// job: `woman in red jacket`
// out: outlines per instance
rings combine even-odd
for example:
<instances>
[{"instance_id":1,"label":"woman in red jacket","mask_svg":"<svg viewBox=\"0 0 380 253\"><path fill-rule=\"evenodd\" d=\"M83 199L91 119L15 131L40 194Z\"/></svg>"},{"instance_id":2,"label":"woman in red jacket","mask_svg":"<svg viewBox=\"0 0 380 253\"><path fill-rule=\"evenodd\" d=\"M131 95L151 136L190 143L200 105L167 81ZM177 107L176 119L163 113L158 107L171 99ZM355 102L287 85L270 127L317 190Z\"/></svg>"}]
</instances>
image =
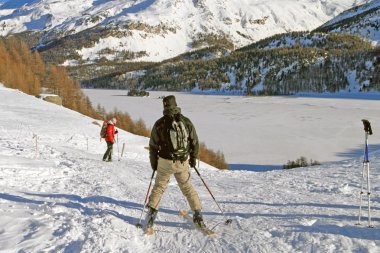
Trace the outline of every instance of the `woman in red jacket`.
<instances>
[{"instance_id":1,"label":"woman in red jacket","mask_svg":"<svg viewBox=\"0 0 380 253\"><path fill-rule=\"evenodd\" d=\"M113 145L115 140L114 137L118 132L115 128L116 122L117 124L117 120L116 118L112 118L107 124L106 135L105 139L107 143L107 149L103 157L103 161L111 162L112 161L112 157Z\"/></svg>"}]
</instances>

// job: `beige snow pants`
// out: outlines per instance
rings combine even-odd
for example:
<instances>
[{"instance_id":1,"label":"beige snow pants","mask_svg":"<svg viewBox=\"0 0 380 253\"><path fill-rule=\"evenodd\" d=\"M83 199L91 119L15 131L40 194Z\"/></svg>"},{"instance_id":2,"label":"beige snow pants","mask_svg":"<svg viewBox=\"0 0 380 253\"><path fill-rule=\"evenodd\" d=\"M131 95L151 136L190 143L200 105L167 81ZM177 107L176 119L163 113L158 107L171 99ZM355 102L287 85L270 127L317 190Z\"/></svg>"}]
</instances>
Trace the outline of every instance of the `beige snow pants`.
<instances>
[{"instance_id":1,"label":"beige snow pants","mask_svg":"<svg viewBox=\"0 0 380 253\"><path fill-rule=\"evenodd\" d=\"M174 175L181 190L184 196L186 197L191 209L194 210L201 210L201 205L199 197L195 189L191 183L190 176L189 165L188 161L183 162L179 161L175 161L164 159L159 156L157 170L157 175L155 180L155 184L149 199L149 206L153 208L158 210L159 203L166 189L170 179L171 175L175 174Z\"/></svg>"}]
</instances>

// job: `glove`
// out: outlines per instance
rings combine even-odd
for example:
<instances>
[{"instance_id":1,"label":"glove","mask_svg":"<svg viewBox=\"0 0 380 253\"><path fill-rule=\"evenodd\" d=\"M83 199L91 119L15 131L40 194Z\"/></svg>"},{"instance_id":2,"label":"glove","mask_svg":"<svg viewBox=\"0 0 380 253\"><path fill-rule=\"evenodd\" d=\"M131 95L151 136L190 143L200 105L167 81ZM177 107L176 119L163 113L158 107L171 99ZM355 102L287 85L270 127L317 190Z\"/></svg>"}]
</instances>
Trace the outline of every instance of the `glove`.
<instances>
[{"instance_id":1,"label":"glove","mask_svg":"<svg viewBox=\"0 0 380 253\"><path fill-rule=\"evenodd\" d=\"M196 158L194 157L190 157L189 162L190 167L195 168L196 166Z\"/></svg>"},{"instance_id":2,"label":"glove","mask_svg":"<svg viewBox=\"0 0 380 253\"><path fill-rule=\"evenodd\" d=\"M155 171L156 171L158 166L158 162L156 158L151 156L150 157L150 161L152 170Z\"/></svg>"}]
</instances>

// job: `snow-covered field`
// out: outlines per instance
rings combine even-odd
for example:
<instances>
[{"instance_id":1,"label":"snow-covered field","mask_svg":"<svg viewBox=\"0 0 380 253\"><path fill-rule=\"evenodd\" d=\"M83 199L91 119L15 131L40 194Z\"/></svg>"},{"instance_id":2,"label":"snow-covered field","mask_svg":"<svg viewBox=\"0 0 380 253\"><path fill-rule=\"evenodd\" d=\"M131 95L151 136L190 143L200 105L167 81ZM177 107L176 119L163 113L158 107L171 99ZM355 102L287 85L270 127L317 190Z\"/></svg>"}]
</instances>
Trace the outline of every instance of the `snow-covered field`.
<instances>
[{"instance_id":1,"label":"snow-covered field","mask_svg":"<svg viewBox=\"0 0 380 253\"><path fill-rule=\"evenodd\" d=\"M261 172L239 171L220 171L201 163L199 170L227 216L222 216L197 175L193 173L192 181L198 190L204 207L205 222L218 233L215 238L205 237L178 216L178 209L187 209L187 205L173 178L162 200L156 227L157 233L149 238L134 226L139 218L151 174L147 152L144 148L149 140L120 131L119 144L127 143L125 155L117 162L117 148L114 150L114 163L103 163L100 158L105 150L105 143L98 140L99 127L93 124L93 119L16 91L0 87L0 252L157 252L324 252L380 252L380 197L380 151L370 150L373 210L372 211L374 228L366 228L366 211L362 226L357 226L358 200L362 162L361 158L355 158L315 167ZM228 218L232 218L232 224L227 226L222 223ZM38 136L38 152L35 145L34 135ZM320 151L327 147L321 146Z\"/></svg>"},{"instance_id":2,"label":"snow-covered field","mask_svg":"<svg viewBox=\"0 0 380 253\"><path fill-rule=\"evenodd\" d=\"M139 98L126 96L127 91L85 89L85 94L90 98L94 105L100 104L108 110L116 109L127 112L135 119L142 118L150 128L162 114L162 101L159 97L169 94L175 94L184 115L189 116L195 125L200 139L208 146L215 150L221 150L225 155L227 161L236 169L243 169L258 170L280 168L289 160L295 160L301 156L321 162L338 161L363 155L364 133L361 119L366 118L372 122L375 134L368 139L372 149L380 149L380 139L378 131L380 124L380 94L337 94L333 96L325 95L313 95L298 97L255 97L199 95L183 93L150 92L150 97Z\"/></svg>"}]
</instances>

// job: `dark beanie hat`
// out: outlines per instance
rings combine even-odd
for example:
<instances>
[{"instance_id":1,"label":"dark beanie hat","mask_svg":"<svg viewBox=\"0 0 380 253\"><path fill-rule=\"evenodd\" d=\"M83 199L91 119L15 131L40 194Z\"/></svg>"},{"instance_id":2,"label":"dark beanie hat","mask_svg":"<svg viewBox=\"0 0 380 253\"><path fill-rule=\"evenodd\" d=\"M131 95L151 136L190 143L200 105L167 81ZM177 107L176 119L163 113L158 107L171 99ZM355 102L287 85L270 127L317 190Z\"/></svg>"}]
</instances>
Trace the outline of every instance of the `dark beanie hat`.
<instances>
[{"instance_id":1,"label":"dark beanie hat","mask_svg":"<svg viewBox=\"0 0 380 253\"><path fill-rule=\"evenodd\" d=\"M177 105L175 97L176 96L170 95L163 98L163 104L164 108L168 108L177 107Z\"/></svg>"}]
</instances>

